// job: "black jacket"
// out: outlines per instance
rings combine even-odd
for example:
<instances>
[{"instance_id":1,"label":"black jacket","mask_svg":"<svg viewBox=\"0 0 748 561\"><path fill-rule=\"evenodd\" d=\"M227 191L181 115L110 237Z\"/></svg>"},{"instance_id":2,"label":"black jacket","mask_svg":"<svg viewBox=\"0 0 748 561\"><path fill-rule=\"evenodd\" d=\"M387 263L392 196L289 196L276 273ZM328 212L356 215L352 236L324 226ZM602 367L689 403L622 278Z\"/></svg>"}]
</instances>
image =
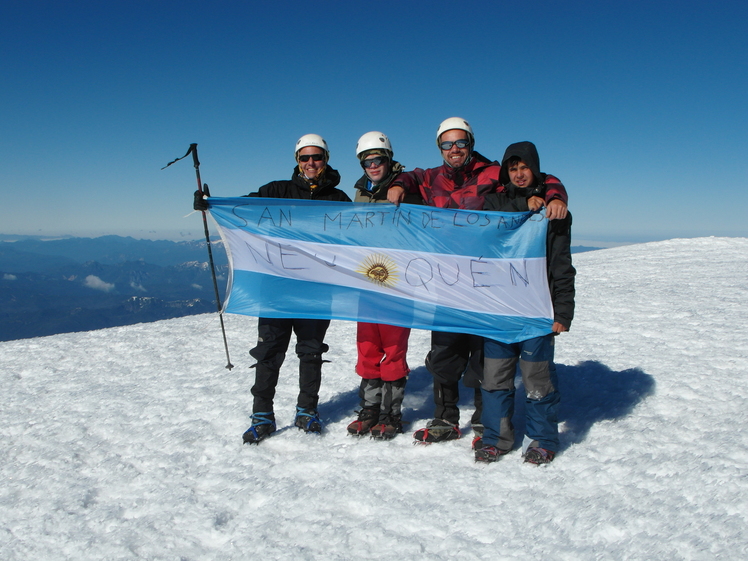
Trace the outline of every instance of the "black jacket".
<instances>
[{"instance_id":1,"label":"black jacket","mask_svg":"<svg viewBox=\"0 0 748 561\"><path fill-rule=\"evenodd\" d=\"M350 202L350 199L346 193L336 187L340 182L340 174L328 165L325 169L322 179L316 188L312 189L310 183L299 174L299 170L295 166L291 180L274 181L260 187L256 193L251 193L247 196L256 197L325 200L334 201L343 201Z\"/></svg>"},{"instance_id":2,"label":"black jacket","mask_svg":"<svg viewBox=\"0 0 748 561\"><path fill-rule=\"evenodd\" d=\"M574 316L575 302L575 269L572 264L570 247L571 241L571 230L572 218L570 212L565 219L548 221L548 226L546 246L547 257L548 279L552 302L554 309L554 320L569 329ZM530 188L520 188L510 183L505 193L494 193L486 195L484 205L484 210L514 212L526 206L527 197L532 194L545 195L544 183Z\"/></svg>"}]
</instances>

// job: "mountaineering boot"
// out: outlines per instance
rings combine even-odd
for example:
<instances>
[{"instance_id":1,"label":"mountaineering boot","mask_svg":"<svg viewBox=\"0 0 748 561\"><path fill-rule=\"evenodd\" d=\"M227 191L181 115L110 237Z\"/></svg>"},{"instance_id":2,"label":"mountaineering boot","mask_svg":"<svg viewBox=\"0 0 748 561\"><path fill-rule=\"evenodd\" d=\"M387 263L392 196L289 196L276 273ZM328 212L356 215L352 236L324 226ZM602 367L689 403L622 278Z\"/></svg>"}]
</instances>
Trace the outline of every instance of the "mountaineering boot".
<instances>
[{"instance_id":1,"label":"mountaineering boot","mask_svg":"<svg viewBox=\"0 0 748 561\"><path fill-rule=\"evenodd\" d=\"M321 433L322 429L322 423L316 410L297 407L297 411L294 424L297 427L307 433Z\"/></svg>"},{"instance_id":2,"label":"mountaineering boot","mask_svg":"<svg viewBox=\"0 0 748 561\"><path fill-rule=\"evenodd\" d=\"M348 425L347 430L350 435L359 436L368 434L372 426L376 423L379 418L382 398L382 388L383 380L376 378L374 379L362 379L360 384L359 391L361 410L357 411L359 417Z\"/></svg>"},{"instance_id":3,"label":"mountaineering boot","mask_svg":"<svg viewBox=\"0 0 748 561\"><path fill-rule=\"evenodd\" d=\"M388 440L403 432L403 428L401 420L401 415L388 414L380 417L376 425L371 428L371 437L375 439L384 440Z\"/></svg>"},{"instance_id":4,"label":"mountaineering boot","mask_svg":"<svg viewBox=\"0 0 748 561\"><path fill-rule=\"evenodd\" d=\"M481 441L481 445L475 447L475 461L489 463L495 462L502 456L508 453L508 450L502 450L490 445L484 445Z\"/></svg>"},{"instance_id":5,"label":"mountaineering boot","mask_svg":"<svg viewBox=\"0 0 748 561\"><path fill-rule=\"evenodd\" d=\"M526 451L524 462L538 465L547 464L553 461L555 456L555 452L539 447L531 447Z\"/></svg>"},{"instance_id":6,"label":"mountaineering boot","mask_svg":"<svg viewBox=\"0 0 748 561\"><path fill-rule=\"evenodd\" d=\"M473 424L472 428L474 435L471 446L472 450L477 450L483 447L483 443L482 439L484 431L484 426L481 424Z\"/></svg>"},{"instance_id":7,"label":"mountaineering boot","mask_svg":"<svg viewBox=\"0 0 748 561\"><path fill-rule=\"evenodd\" d=\"M454 424L442 419L433 419L427 423L427 427L415 431L413 436L416 442L431 443L460 439L461 433L458 425Z\"/></svg>"},{"instance_id":8,"label":"mountaineering boot","mask_svg":"<svg viewBox=\"0 0 748 561\"><path fill-rule=\"evenodd\" d=\"M388 440L403 432L402 417L402 404L404 399L407 376L398 380L392 381L387 381L382 384L382 397L381 408L379 414L379 418L375 425L371 428L371 434L372 438L383 440Z\"/></svg>"},{"instance_id":9,"label":"mountaineering boot","mask_svg":"<svg viewBox=\"0 0 748 561\"><path fill-rule=\"evenodd\" d=\"M272 412L263 412L253 413L251 417L252 421L252 424L249 428L243 435L243 443L257 444L272 434L276 428L274 413Z\"/></svg>"},{"instance_id":10,"label":"mountaineering boot","mask_svg":"<svg viewBox=\"0 0 748 561\"><path fill-rule=\"evenodd\" d=\"M379 406L374 407L363 407L358 413L358 418L348 425L347 430L350 435L357 436L368 434L379 418Z\"/></svg>"}]
</instances>

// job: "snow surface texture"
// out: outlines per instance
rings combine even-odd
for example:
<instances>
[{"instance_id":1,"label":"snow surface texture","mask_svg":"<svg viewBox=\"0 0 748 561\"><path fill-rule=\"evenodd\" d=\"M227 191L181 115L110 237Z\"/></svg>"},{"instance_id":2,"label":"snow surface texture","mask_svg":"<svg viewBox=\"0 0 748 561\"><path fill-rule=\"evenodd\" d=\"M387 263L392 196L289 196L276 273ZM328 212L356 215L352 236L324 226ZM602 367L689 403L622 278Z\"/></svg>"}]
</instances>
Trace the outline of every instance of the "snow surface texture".
<instances>
[{"instance_id":1,"label":"snow surface texture","mask_svg":"<svg viewBox=\"0 0 748 561\"><path fill-rule=\"evenodd\" d=\"M252 361L247 354L256 337L254 317L225 316L234 370L228 372L216 314L96 331L0 343L2 407L0 425L0 556L3 560L256 559L744 559L748 557L748 346L741 324L748 310L748 238L706 238L673 240L577 254L577 316L571 332L557 338L557 360L563 401L562 450L551 466L524 465L518 449L493 465L474 464L468 420L473 407L465 390L461 413L467 434L460 441L413 447L410 433L385 442L346 436L346 424L354 417L359 379L355 374L355 324L335 321L329 330L320 412L327 425L323 436L306 435L292 427L297 383L297 361L290 351L282 372L276 404L280 431L259 446L241 445L251 407ZM431 375L422 366L430 335L417 331L411 337L411 368L404 413L411 432L432 417ZM523 426L520 402L517 423L519 440Z\"/></svg>"}]
</instances>

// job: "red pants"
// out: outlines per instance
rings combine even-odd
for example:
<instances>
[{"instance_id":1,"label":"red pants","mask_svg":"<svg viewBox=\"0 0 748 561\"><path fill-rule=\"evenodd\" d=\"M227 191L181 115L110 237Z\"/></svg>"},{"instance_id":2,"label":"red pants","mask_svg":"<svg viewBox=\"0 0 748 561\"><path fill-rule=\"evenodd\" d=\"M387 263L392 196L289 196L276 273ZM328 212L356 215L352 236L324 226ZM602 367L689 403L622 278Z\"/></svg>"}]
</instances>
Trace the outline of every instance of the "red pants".
<instances>
[{"instance_id":1,"label":"red pants","mask_svg":"<svg viewBox=\"0 0 748 561\"><path fill-rule=\"evenodd\" d=\"M357 338L358 360L356 367L356 373L365 379L381 379L385 381L395 381L405 377L410 372L407 362L407 353L410 328L382 324L366 323L359 322L357 326Z\"/></svg>"}]
</instances>

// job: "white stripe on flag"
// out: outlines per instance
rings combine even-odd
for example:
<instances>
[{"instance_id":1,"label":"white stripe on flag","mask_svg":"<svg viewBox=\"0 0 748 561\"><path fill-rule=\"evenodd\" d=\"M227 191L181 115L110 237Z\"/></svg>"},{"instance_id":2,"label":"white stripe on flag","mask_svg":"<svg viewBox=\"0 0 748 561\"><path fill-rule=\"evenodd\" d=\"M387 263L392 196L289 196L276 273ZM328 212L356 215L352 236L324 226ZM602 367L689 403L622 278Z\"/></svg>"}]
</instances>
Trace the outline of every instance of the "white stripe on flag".
<instances>
[{"instance_id":1,"label":"white stripe on flag","mask_svg":"<svg viewBox=\"0 0 748 561\"><path fill-rule=\"evenodd\" d=\"M237 229L222 229L223 237L230 247L234 271L248 271L297 280L340 286L474 312L535 318L554 316L548 288L545 258L519 259L487 259L480 256L450 255L413 251L316 243L260 235Z\"/></svg>"},{"instance_id":2,"label":"white stripe on flag","mask_svg":"<svg viewBox=\"0 0 748 561\"><path fill-rule=\"evenodd\" d=\"M553 311L548 287L545 254L547 220L541 214L470 211L409 205L365 204L303 200L247 198L209 199L211 215L216 219L228 252L231 268L228 296L224 305L225 312L275 318L341 319L459 333L470 333L511 343L549 334L553 323Z\"/></svg>"}]
</instances>

